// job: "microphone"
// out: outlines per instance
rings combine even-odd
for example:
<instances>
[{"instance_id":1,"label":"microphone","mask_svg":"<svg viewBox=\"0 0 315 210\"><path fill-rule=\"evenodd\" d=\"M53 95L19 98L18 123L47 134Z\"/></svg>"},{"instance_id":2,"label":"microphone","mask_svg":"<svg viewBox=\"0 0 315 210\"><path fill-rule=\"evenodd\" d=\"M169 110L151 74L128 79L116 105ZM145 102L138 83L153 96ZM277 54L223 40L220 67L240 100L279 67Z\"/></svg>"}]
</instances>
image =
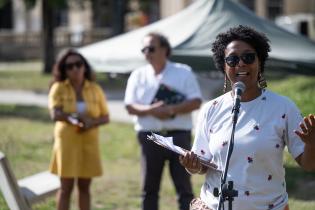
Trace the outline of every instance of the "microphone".
<instances>
[{"instance_id":1,"label":"microphone","mask_svg":"<svg viewBox=\"0 0 315 210\"><path fill-rule=\"evenodd\" d=\"M236 123L239 111L241 99L241 97L246 88L245 84L244 83L239 81L240 82L236 82L233 86L234 95L233 102L234 105L232 110L233 116L233 122Z\"/></svg>"}]
</instances>

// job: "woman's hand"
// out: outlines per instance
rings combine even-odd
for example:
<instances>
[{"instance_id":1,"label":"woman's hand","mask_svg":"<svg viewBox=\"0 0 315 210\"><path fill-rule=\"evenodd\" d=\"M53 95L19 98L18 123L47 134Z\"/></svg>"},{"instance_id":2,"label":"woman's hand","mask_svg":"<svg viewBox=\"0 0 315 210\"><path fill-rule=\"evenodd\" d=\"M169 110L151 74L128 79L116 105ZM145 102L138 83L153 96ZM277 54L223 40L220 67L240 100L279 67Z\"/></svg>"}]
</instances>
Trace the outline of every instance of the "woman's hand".
<instances>
[{"instance_id":1,"label":"woman's hand","mask_svg":"<svg viewBox=\"0 0 315 210\"><path fill-rule=\"evenodd\" d=\"M307 171L315 171L315 116L311 113L308 117L304 117L304 121L300 123L300 127L302 131L298 131L296 130L294 131L301 139L305 144L304 151L301 155L296 158L296 160L303 169Z\"/></svg>"},{"instance_id":2,"label":"woman's hand","mask_svg":"<svg viewBox=\"0 0 315 210\"><path fill-rule=\"evenodd\" d=\"M304 117L304 118L303 122L300 123L300 127L302 131L295 130L294 132L296 133L307 146L310 146L314 148L315 150L315 116L312 114L311 113L308 117Z\"/></svg>"},{"instance_id":3,"label":"woman's hand","mask_svg":"<svg viewBox=\"0 0 315 210\"><path fill-rule=\"evenodd\" d=\"M78 125L80 129L80 131L85 131L93 127L95 127L94 119L90 117L87 115L80 115L79 118L79 123Z\"/></svg>"},{"instance_id":4,"label":"woman's hand","mask_svg":"<svg viewBox=\"0 0 315 210\"><path fill-rule=\"evenodd\" d=\"M200 174L205 173L205 168L201 163L198 157L194 152L188 151L185 154L185 155L179 157L180 162L189 172L193 174L197 173Z\"/></svg>"},{"instance_id":5,"label":"woman's hand","mask_svg":"<svg viewBox=\"0 0 315 210\"><path fill-rule=\"evenodd\" d=\"M170 109L168 105L166 105L163 101L159 101L151 105L151 111L150 111L152 115L153 116L161 120L169 119L170 117Z\"/></svg>"}]
</instances>

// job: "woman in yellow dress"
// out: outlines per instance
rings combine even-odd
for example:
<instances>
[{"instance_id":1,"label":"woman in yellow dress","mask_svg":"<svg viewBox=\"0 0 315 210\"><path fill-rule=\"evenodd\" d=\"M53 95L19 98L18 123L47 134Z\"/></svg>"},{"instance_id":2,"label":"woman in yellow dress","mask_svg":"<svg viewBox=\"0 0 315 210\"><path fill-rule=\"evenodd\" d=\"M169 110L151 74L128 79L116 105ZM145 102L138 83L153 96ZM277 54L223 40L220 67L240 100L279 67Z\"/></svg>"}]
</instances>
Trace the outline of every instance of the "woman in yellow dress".
<instances>
[{"instance_id":1,"label":"woman in yellow dress","mask_svg":"<svg viewBox=\"0 0 315 210\"><path fill-rule=\"evenodd\" d=\"M76 182L78 188L79 204L80 210L90 210L90 188L92 177L98 176L102 175L99 144L99 135L98 126L109 123L109 114L105 95L100 86L94 80L95 78L90 66L87 61L81 54L71 48L63 54L55 65L54 70L54 81L49 92L49 107L51 118L55 121L54 136L54 143L50 168L51 172L60 176L61 187L57 194L57 210L68 210L70 206L70 198Z\"/></svg>"}]
</instances>

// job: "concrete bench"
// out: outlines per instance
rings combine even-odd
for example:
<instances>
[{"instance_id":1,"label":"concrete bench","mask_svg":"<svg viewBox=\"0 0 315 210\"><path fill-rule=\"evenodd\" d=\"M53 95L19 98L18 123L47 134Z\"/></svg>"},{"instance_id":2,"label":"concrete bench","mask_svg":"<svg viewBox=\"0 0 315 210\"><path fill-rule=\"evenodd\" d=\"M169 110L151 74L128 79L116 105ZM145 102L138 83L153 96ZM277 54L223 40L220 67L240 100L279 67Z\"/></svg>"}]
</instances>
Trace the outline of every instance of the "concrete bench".
<instances>
[{"instance_id":1,"label":"concrete bench","mask_svg":"<svg viewBox=\"0 0 315 210\"><path fill-rule=\"evenodd\" d=\"M17 180L11 168L8 160L2 152L0 152L0 187L4 198L10 210L31 210L33 204L43 200L44 199L55 194L60 187L60 182L58 176L54 175L47 171L42 172L19 180Z\"/></svg>"}]
</instances>

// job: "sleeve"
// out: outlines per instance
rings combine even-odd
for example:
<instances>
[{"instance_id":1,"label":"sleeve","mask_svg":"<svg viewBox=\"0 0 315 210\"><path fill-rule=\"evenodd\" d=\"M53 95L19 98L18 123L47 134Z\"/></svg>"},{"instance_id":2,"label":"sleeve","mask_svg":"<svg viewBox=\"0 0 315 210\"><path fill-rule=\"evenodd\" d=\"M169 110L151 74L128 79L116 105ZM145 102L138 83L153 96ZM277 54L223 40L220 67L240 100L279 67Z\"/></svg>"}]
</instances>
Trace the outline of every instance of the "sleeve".
<instances>
[{"instance_id":1,"label":"sleeve","mask_svg":"<svg viewBox=\"0 0 315 210\"><path fill-rule=\"evenodd\" d=\"M291 154L294 159L304 152L304 143L299 137L299 136L294 133L294 130L296 130L300 129L299 125L301 121L302 123L303 118L299 110L295 104L291 101L289 101L289 106L288 106L286 126L287 127L285 137L285 141L288 148L289 153Z\"/></svg>"},{"instance_id":2,"label":"sleeve","mask_svg":"<svg viewBox=\"0 0 315 210\"><path fill-rule=\"evenodd\" d=\"M99 107L101 116L108 115L109 113L108 105L106 95L102 88L98 85L96 85L97 93L98 91L99 101Z\"/></svg>"},{"instance_id":3,"label":"sleeve","mask_svg":"<svg viewBox=\"0 0 315 210\"><path fill-rule=\"evenodd\" d=\"M126 88L125 93L124 101L125 105L127 105L135 103L136 99L136 91L137 79L136 72L132 72L128 79Z\"/></svg>"},{"instance_id":4,"label":"sleeve","mask_svg":"<svg viewBox=\"0 0 315 210\"><path fill-rule=\"evenodd\" d=\"M202 99L202 97L200 87L195 74L192 72L191 68L189 68L188 75L187 80L186 78L185 85L186 95L187 99L195 99L197 98Z\"/></svg>"},{"instance_id":5,"label":"sleeve","mask_svg":"<svg viewBox=\"0 0 315 210\"><path fill-rule=\"evenodd\" d=\"M62 94L62 88L60 83L58 81L51 86L48 97L48 108L50 109L54 109L56 107L61 107L63 106L62 101L61 92Z\"/></svg>"},{"instance_id":6,"label":"sleeve","mask_svg":"<svg viewBox=\"0 0 315 210\"><path fill-rule=\"evenodd\" d=\"M196 125L196 129L194 141L192 148L192 151L198 155L203 157L207 159L212 159L212 155L209 149L209 136L207 130L208 132L208 120L209 106L209 102L202 107L202 108L199 113L198 119Z\"/></svg>"}]
</instances>

